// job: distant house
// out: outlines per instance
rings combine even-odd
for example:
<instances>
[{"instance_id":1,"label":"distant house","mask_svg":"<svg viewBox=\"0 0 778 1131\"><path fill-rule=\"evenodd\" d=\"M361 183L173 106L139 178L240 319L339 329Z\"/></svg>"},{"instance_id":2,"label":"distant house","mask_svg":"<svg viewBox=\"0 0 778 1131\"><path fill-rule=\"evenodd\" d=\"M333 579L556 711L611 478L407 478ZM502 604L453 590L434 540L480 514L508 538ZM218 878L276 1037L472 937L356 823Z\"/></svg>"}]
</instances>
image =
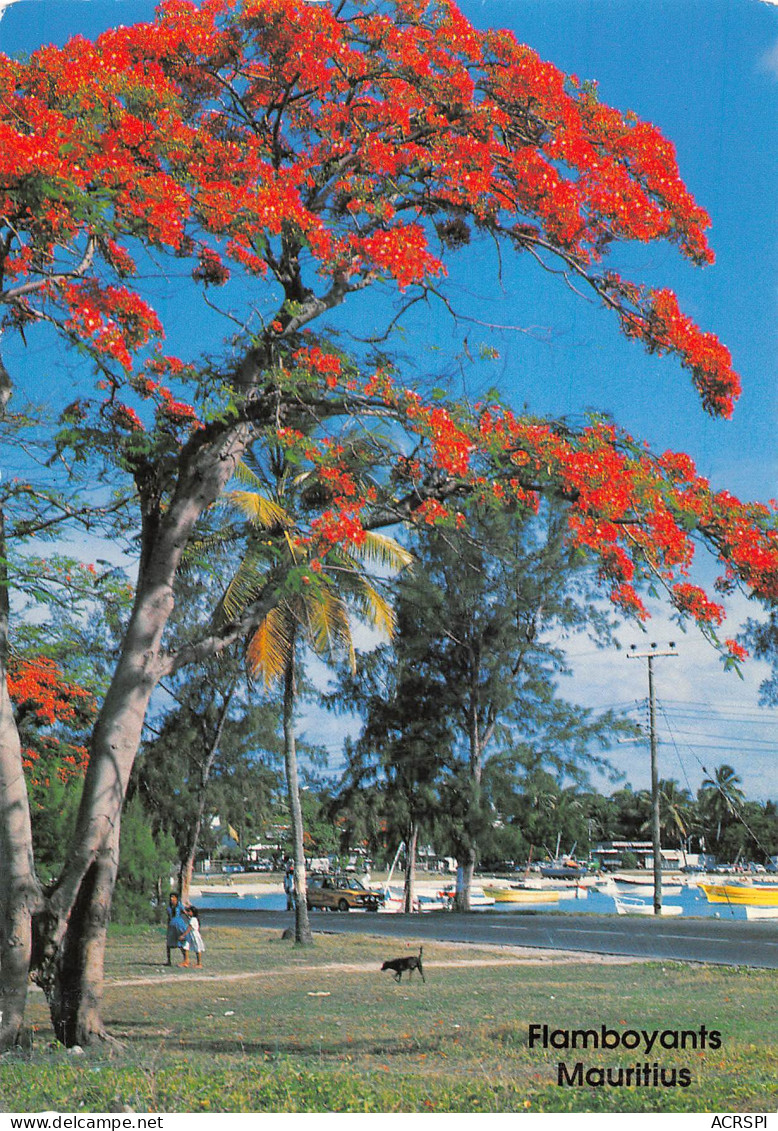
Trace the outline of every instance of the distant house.
<instances>
[{"instance_id":1,"label":"distant house","mask_svg":"<svg viewBox=\"0 0 778 1131\"><path fill-rule=\"evenodd\" d=\"M598 861L602 870L611 870L624 866L624 858L631 856L636 860L638 868L653 869L653 849L651 841L614 840L600 843L592 850L593 860ZM682 851L677 849L662 849L662 867L679 868L684 862Z\"/></svg>"},{"instance_id":2,"label":"distant house","mask_svg":"<svg viewBox=\"0 0 778 1131\"><path fill-rule=\"evenodd\" d=\"M610 871L624 866L624 855L631 855L637 862L637 867L649 870L653 869L653 849L651 841L615 840L598 844L592 851L592 858L599 863L603 870ZM687 864L694 864L698 862L705 862L713 858L687 853L682 849L674 848L663 848L661 855L662 868L678 869Z\"/></svg>"}]
</instances>

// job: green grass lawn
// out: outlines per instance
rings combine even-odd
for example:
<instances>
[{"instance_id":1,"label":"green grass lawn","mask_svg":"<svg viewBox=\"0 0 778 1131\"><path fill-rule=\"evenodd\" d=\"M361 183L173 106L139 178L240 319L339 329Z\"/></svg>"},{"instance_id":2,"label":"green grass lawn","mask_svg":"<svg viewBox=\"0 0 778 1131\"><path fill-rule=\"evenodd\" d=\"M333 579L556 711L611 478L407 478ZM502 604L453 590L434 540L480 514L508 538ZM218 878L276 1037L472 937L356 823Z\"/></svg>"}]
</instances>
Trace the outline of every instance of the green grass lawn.
<instances>
[{"instance_id":1,"label":"green grass lawn","mask_svg":"<svg viewBox=\"0 0 778 1131\"><path fill-rule=\"evenodd\" d=\"M263 930L207 929L205 971L165 969L163 931L112 928L104 1014L110 1030L123 1045L72 1055L54 1044L43 997L35 992L30 1016L34 1027L32 1049L0 1058L0 1103L5 1111L274 1111L459 1111L771 1111L777 1107L778 1033L775 1006L778 972L666 963L520 962L511 952L425 942L426 982L397 983L379 968L384 957L412 950L410 945L363 937L317 935L314 948L300 949ZM721 1030L721 1049L561 1052L528 1047L528 1025L535 1022L563 1029L583 1028ZM690 1070L690 1087L559 1087L556 1068L560 1059L589 1066L632 1066L637 1061Z\"/></svg>"}]
</instances>

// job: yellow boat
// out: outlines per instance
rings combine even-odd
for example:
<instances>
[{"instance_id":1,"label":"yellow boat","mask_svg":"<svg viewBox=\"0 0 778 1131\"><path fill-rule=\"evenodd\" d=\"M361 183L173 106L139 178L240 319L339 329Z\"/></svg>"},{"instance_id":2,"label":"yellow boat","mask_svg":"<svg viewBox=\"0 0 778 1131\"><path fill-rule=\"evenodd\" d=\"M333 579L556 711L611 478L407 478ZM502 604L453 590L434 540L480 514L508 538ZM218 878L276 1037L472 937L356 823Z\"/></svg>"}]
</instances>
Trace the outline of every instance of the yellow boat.
<instances>
[{"instance_id":1,"label":"yellow boat","mask_svg":"<svg viewBox=\"0 0 778 1131\"><path fill-rule=\"evenodd\" d=\"M494 899L496 903L538 904L556 903L559 899L559 892L550 890L491 887L484 885L484 893Z\"/></svg>"},{"instance_id":2,"label":"yellow boat","mask_svg":"<svg viewBox=\"0 0 778 1131\"><path fill-rule=\"evenodd\" d=\"M715 884L699 883L698 885L705 893L707 900L711 903L750 906L778 906L778 885Z\"/></svg>"}]
</instances>

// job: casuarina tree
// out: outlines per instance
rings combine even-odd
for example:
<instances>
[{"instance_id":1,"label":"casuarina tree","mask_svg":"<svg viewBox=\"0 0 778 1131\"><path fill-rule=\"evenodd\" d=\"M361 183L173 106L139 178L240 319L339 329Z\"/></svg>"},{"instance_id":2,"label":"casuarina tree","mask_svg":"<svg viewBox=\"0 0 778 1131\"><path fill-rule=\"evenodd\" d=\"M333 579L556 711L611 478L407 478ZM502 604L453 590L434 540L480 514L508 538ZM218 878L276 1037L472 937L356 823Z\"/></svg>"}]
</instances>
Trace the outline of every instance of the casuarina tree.
<instances>
[{"instance_id":1,"label":"casuarina tree","mask_svg":"<svg viewBox=\"0 0 778 1131\"><path fill-rule=\"evenodd\" d=\"M319 479L323 490L296 535L317 561L334 545L360 545L366 529L405 519L457 523L457 497L535 505L538 495L553 490L568 502L570 538L596 554L606 586L621 607L645 615L632 583L636 571L656 575L676 607L714 632L722 609L687 577L696 541L706 542L722 562L726 585L739 580L763 598L776 594L776 536L771 511L712 490L684 454L653 455L609 423L575 430L488 402L472 408L425 400L381 368L359 369L304 332L316 319L383 280L412 296L445 285L445 259L483 232L510 251L554 265L601 301L624 334L685 368L709 413L729 416L740 386L727 349L684 314L671 290L644 286L604 267L610 247L620 241L668 241L692 264L711 262L706 217L680 179L672 145L651 125L601 103L592 87L564 74L503 31L476 31L447 1L328 5L272 0L173 2L153 21L40 50L23 60L0 58L0 294L7 331L56 336L85 355L83 386L67 408L51 456L69 447L87 467L112 464L135 488L139 557L134 603L113 678L97 717L76 829L60 877L44 891L35 874L19 739L0 670L0 852L7 863L0 879L1 1046L15 1042L23 1019L29 974L45 989L58 1039L83 1045L105 1034L100 1012L105 934L116 873L121 807L151 695L160 679L254 630L284 595L284 578L273 570L252 604L180 648L167 647L165 634L184 551L250 442L282 444ZM230 339L221 363L201 367L163 352L163 328L145 267L168 256L191 277L191 291L230 285ZM377 443L375 457L384 469L364 495L356 489L338 423L356 418L390 420L403 455ZM9 605L5 583L0 619L0 663L5 663ZM0 410L11 413L12 375L1 369ZM11 514L6 536L18 534Z\"/></svg>"}]
</instances>

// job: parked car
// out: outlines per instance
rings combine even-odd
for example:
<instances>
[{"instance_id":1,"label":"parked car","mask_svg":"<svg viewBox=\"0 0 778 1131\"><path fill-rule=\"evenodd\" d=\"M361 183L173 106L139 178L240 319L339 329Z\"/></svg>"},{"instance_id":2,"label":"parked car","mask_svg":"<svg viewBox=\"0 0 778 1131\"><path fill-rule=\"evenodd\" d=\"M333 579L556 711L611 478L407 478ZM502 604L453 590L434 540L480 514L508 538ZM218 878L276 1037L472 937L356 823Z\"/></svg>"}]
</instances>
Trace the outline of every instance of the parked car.
<instances>
[{"instance_id":1,"label":"parked car","mask_svg":"<svg viewBox=\"0 0 778 1131\"><path fill-rule=\"evenodd\" d=\"M274 869L273 861L266 858L261 858L257 860L250 862L245 865L245 871L253 873L264 872L272 872Z\"/></svg>"},{"instance_id":2,"label":"parked car","mask_svg":"<svg viewBox=\"0 0 778 1131\"><path fill-rule=\"evenodd\" d=\"M310 877L307 886L307 904L309 909L325 909L345 911L356 908L376 911L383 898L382 893L372 891L353 875L338 874Z\"/></svg>"}]
</instances>

